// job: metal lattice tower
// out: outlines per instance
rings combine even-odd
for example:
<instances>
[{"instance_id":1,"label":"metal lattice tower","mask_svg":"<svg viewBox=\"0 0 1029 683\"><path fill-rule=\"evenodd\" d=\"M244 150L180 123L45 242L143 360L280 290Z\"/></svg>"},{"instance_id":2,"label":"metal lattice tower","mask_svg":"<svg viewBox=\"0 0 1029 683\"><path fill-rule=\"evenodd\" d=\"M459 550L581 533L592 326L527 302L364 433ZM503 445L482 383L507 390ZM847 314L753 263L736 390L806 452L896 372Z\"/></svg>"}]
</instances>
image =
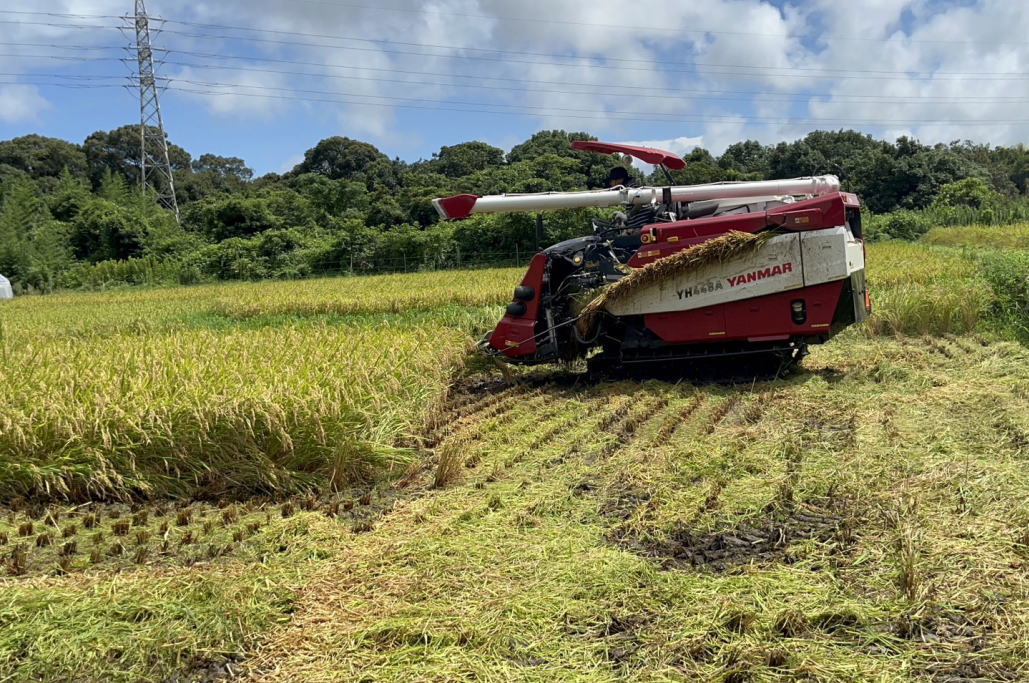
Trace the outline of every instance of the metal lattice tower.
<instances>
[{"instance_id":1,"label":"metal lattice tower","mask_svg":"<svg viewBox=\"0 0 1029 683\"><path fill-rule=\"evenodd\" d=\"M159 203L174 213L178 222L179 215L167 143L160 106L156 81L148 15L143 0L135 0L134 24L138 67L138 80L140 99L140 162L141 186L145 192L148 185L155 191Z\"/></svg>"}]
</instances>

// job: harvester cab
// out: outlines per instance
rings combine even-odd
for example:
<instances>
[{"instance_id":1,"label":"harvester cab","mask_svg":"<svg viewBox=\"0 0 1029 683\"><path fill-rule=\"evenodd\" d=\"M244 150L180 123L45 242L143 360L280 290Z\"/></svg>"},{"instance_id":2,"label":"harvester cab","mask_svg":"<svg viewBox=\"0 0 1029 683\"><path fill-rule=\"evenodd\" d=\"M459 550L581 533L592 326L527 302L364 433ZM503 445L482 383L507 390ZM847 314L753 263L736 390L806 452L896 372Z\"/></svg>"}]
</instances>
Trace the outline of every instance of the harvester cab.
<instances>
[{"instance_id":1,"label":"harvester cab","mask_svg":"<svg viewBox=\"0 0 1029 683\"><path fill-rule=\"evenodd\" d=\"M779 373L806 354L809 344L823 343L845 327L865 319L872 309L864 278L864 253L859 199L842 191L834 175L783 180L654 187L617 186L603 190L486 196L461 195L433 200L442 218L461 219L473 214L622 206L626 210L611 221L593 220L593 234L555 244L535 254L500 323L479 344L485 352L516 364L554 363L588 357L591 370L646 368L723 376ZM687 164L676 155L656 149L578 140L575 149L628 155L675 171Z\"/></svg>"}]
</instances>

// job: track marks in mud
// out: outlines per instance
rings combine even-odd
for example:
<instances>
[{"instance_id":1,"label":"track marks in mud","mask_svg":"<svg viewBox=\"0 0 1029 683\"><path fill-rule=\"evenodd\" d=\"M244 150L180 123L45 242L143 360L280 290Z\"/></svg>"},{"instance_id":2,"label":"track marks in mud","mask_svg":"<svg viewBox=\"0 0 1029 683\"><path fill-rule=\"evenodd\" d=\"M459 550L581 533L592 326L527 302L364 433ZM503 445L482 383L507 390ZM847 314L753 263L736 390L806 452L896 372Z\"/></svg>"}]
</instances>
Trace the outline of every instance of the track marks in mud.
<instances>
[{"instance_id":1,"label":"track marks in mud","mask_svg":"<svg viewBox=\"0 0 1029 683\"><path fill-rule=\"evenodd\" d=\"M522 397L531 390L525 385L513 385L496 392L479 397L468 394L459 394L442 410L430 419L423 441L427 447L432 448L445 438L471 425L512 409L518 404L514 399Z\"/></svg>"},{"instance_id":2,"label":"track marks in mud","mask_svg":"<svg viewBox=\"0 0 1029 683\"><path fill-rule=\"evenodd\" d=\"M650 446L660 446L672 440L679 429L688 423L692 417L703 404L705 395L698 392L681 407L665 419L650 441Z\"/></svg>"},{"instance_id":3,"label":"track marks in mud","mask_svg":"<svg viewBox=\"0 0 1029 683\"><path fill-rule=\"evenodd\" d=\"M715 407L713 411L708 415L707 422L703 429L703 434L708 435L713 434L714 432L722 422L740 403L742 399L740 393L734 393L727 398Z\"/></svg>"},{"instance_id":4,"label":"track marks in mud","mask_svg":"<svg viewBox=\"0 0 1029 683\"><path fill-rule=\"evenodd\" d=\"M602 425L603 432L613 437L589 460L604 459L608 458L620 449L624 448L629 444L644 425L660 418L669 401L666 396L649 398L637 404L623 413L610 423Z\"/></svg>"},{"instance_id":5,"label":"track marks in mud","mask_svg":"<svg viewBox=\"0 0 1029 683\"><path fill-rule=\"evenodd\" d=\"M609 538L614 543L633 552L659 560L665 568L688 567L706 567L716 571L724 571L734 566L756 562L765 563L787 559L787 550L791 542L802 539L815 538L826 540L839 533L842 517L830 510L804 504L791 513L782 517L772 516L737 525L723 532L697 534L687 524L678 523L660 540L632 534L621 528Z\"/></svg>"}]
</instances>

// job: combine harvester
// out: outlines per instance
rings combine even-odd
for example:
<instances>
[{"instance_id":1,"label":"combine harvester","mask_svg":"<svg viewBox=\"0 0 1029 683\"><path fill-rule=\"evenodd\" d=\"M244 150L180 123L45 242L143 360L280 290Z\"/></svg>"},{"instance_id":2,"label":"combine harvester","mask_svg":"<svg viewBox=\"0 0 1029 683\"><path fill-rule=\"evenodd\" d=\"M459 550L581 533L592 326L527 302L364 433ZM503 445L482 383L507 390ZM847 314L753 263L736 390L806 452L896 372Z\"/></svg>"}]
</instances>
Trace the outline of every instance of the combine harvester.
<instances>
[{"instance_id":1,"label":"combine harvester","mask_svg":"<svg viewBox=\"0 0 1029 683\"><path fill-rule=\"evenodd\" d=\"M616 213L612 222L593 220L593 234L556 244L535 255L502 320L479 344L484 351L515 364L557 363L588 357L591 373L639 369L649 374L745 378L769 373L780 374L805 355L809 344L823 343L847 326L865 319L872 309L865 282L860 206L857 196L840 191L838 178L830 175L786 180L657 187L614 187L608 190L488 196L458 195L433 201L442 217L456 220L473 214L625 206L629 213ZM580 140L572 145L575 149L631 156L666 169L683 169L686 164L680 157L655 149Z\"/></svg>"}]
</instances>

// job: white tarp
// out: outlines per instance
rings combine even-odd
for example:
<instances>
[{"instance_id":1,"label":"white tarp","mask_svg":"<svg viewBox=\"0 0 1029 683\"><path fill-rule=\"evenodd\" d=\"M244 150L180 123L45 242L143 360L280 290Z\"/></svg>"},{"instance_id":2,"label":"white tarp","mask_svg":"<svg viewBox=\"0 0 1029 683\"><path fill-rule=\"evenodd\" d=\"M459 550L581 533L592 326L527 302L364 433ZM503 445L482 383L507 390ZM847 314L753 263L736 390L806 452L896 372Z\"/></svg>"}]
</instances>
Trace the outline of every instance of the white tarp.
<instances>
[{"instance_id":1,"label":"white tarp","mask_svg":"<svg viewBox=\"0 0 1029 683\"><path fill-rule=\"evenodd\" d=\"M13 298L13 290L11 285L8 279L1 275L0 276L0 300Z\"/></svg>"}]
</instances>

